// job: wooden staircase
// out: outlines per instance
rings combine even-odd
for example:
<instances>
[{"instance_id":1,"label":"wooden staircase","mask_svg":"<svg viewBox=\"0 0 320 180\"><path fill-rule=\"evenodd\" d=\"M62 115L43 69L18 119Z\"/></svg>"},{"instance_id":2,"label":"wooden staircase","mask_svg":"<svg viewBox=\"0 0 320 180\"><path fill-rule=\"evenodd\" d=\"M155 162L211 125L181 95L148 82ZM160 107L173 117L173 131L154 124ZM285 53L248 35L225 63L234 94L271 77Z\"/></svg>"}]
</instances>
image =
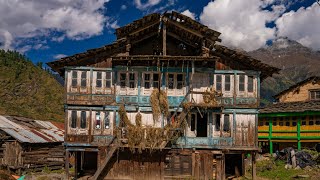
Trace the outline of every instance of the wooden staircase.
<instances>
[{"instance_id":1,"label":"wooden staircase","mask_svg":"<svg viewBox=\"0 0 320 180\"><path fill-rule=\"evenodd\" d=\"M106 174L105 172L108 166L108 164L113 155L118 149L119 148L118 144L116 140L113 141L115 142L109 145L110 149L107 154L106 157L106 158L103 163L97 170L94 175L95 176L90 177L89 180L99 180L103 179Z\"/></svg>"}]
</instances>

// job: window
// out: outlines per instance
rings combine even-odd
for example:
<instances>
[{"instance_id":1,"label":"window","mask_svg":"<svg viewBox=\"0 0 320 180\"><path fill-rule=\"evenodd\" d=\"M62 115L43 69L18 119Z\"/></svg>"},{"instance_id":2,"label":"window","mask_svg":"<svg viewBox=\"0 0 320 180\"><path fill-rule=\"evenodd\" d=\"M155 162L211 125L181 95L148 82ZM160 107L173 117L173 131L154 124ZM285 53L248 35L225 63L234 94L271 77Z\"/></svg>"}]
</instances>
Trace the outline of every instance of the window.
<instances>
[{"instance_id":1,"label":"window","mask_svg":"<svg viewBox=\"0 0 320 180\"><path fill-rule=\"evenodd\" d=\"M161 83L159 83L160 79L160 75L158 73L154 73L156 74L153 74L153 88L159 88L159 84Z\"/></svg>"},{"instance_id":2,"label":"window","mask_svg":"<svg viewBox=\"0 0 320 180\"><path fill-rule=\"evenodd\" d=\"M106 79L105 84L106 82L105 87L107 88L111 88L112 79L111 72L106 72Z\"/></svg>"},{"instance_id":3,"label":"window","mask_svg":"<svg viewBox=\"0 0 320 180\"><path fill-rule=\"evenodd\" d=\"M177 89L182 89L184 85L184 78L183 74L177 74Z\"/></svg>"},{"instance_id":4,"label":"window","mask_svg":"<svg viewBox=\"0 0 320 180\"><path fill-rule=\"evenodd\" d=\"M284 125L283 118L284 117L280 117L279 122L279 126L283 126Z\"/></svg>"},{"instance_id":5,"label":"window","mask_svg":"<svg viewBox=\"0 0 320 180\"><path fill-rule=\"evenodd\" d=\"M144 77L144 88L146 89L150 89L150 83L151 79L150 78L150 74L145 74Z\"/></svg>"},{"instance_id":6,"label":"window","mask_svg":"<svg viewBox=\"0 0 320 180\"><path fill-rule=\"evenodd\" d=\"M297 124L296 120L293 120L292 122L292 126L296 126Z\"/></svg>"},{"instance_id":7,"label":"window","mask_svg":"<svg viewBox=\"0 0 320 180\"><path fill-rule=\"evenodd\" d=\"M225 91L230 91L231 87L231 85L230 82L231 84L230 76L231 75L225 75Z\"/></svg>"},{"instance_id":8,"label":"window","mask_svg":"<svg viewBox=\"0 0 320 180\"><path fill-rule=\"evenodd\" d=\"M86 81L87 79L87 72L86 71L82 71L81 74L81 87L86 87L87 85Z\"/></svg>"},{"instance_id":9,"label":"window","mask_svg":"<svg viewBox=\"0 0 320 180\"><path fill-rule=\"evenodd\" d=\"M290 126L290 121L286 121L285 125L286 123L286 126Z\"/></svg>"},{"instance_id":10,"label":"window","mask_svg":"<svg viewBox=\"0 0 320 180\"><path fill-rule=\"evenodd\" d=\"M315 116L315 123L316 125L320 125L320 116Z\"/></svg>"},{"instance_id":11,"label":"window","mask_svg":"<svg viewBox=\"0 0 320 180\"><path fill-rule=\"evenodd\" d=\"M126 79L126 73L120 73L120 86L121 88L125 88L126 86L126 81L127 77Z\"/></svg>"},{"instance_id":12,"label":"window","mask_svg":"<svg viewBox=\"0 0 320 180\"><path fill-rule=\"evenodd\" d=\"M191 120L190 124L191 128L191 131L195 131L195 124L196 118L196 114L191 114Z\"/></svg>"},{"instance_id":13,"label":"window","mask_svg":"<svg viewBox=\"0 0 320 180\"><path fill-rule=\"evenodd\" d=\"M228 132L230 131L230 120L229 115L224 115L224 122L223 127L223 131Z\"/></svg>"},{"instance_id":14,"label":"window","mask_svg":"<svg viewBox=\"0 0 320 180\"><path fill-rule=\"evenodd\" d=\"M252 76L248 76L248 92L253 92L253 88L254 90L253 85L253 81L254 77Z\"/></svg>"},{"instance_id":15,"label":"window","mask_svg":"<svg viewBox=\"0 0 320 180\"><path fill-rule=\"evenodd\" d=\"M265 126L269 126L269 121L267 119L265 122Z\"/></svg>"},{"instance_id":16,"label":"window","mask_svg":"<svg viewBox=\"0 0 320 180\"><path fill-rule=\"evenodd\" d=\"M222 89L222 76L220 75L216 75L216 89L217 91L221 91Z\"/></svg>"},{"instance_id":17,"label":"window","mask_svg":"<svg viewBox=\"0 0 320 180\"><path fill-rule=\"evenodd\" d=\"M105 112L105 116L104 121L105 129L109 129L110 127L110 113L109 112Z\"/></svg>"},{"instance_id":18,"label":"window","mask_svg":"<svg viewBox=\"0 0 320 180\"><path fill-rule=\"evenodd\" d=\"M86 128L86 111L81 111L81 115L80 128Z\"/></svg>"},{"instance_id":19,"label":"window","mask_svg":"<svg viewBox=\"0 0 320 180\"><path fill-rule=\"evenodd\" d=\"M101 116L99 111L97 111L96 114L95 118L96 116L95 120L96 118L96 129L100 129L101 127L101 118L100 120Z\"/></svg>"},{"instance_id":20,"label":"window","mask_svg":"<svg viewBox=\"0 0 320 180\"><path fill-rule=\"evenodd\" d=\"M77 79L78 75L77 77L77 71L72 71L72 87L76 87L77 85Z\"/></svg>"},{"instance_id":21,"label":"window","mask_svg":"<svg viewBox=\"0 0 320 180\"><path fill-rule=\"evenodd\" d=\"M320 90L313 90L311 91L310 92L310 100L320 100Z\"/></svg>"},{"instance_id":22,"label":"window","mask_svg":"<svg viewBox=\"0 0 320 180\"><path fill-rule=\"evenodd\" d=\"M102 72L97 72L96 86L96 87L101 88L102 86Z\"/></svg>"},{"instance_id":23,"label":"window","mask_svg":"<svg viewBox=\"0 0 320 180\"><path fill-rule=\"evenodd\" d=\"M135 86L135 82L136 78L135 73L129 73L129 88L135 88L136 84Z\"/></svg>"},{"instance_id":24,"label":"window","mask_svg":"<svg viewBox=\"0 0 320 180\"><path fill-rule=\"evenodd\" d=\"M264 124L263 120L260 120L259 122L259 126L263 126Z\"/></svg>"},{"instance_id":25,"label":"window","mask_svg":"<svg viewBox=\"0 0 320 180\"><path fill-rule=\"evenodd\" d=\"M215 130L216 131L220 131L220 118L221 118L220 114L217 114L216 117Z\"/></svg>"},{"instance_id":26,"label":"window","mask_svg":"<svg viewBox=\"0 0 320 180\"><path fill-rule=\"evenodd\" d=\"M239 91L245 91L245 76L243 75L239 75Z\"/></svg>"},{"instance_id":27,"label":"window","mask_svg":"<svg viewBox=\"0 0 320 180\"><path fill-rule=\"evenodd\" d=\"M314 121L310 119L309 121L309 125L314 125Z\"/></svg>"},{"instance_id":28,"label":"window","mask_svg":"<svg viewBox=\"0 0 320 180\"><path fill-rule=\"evenodd\" d=\"M306 120L302 120L301 123L302 126L305 126L306 124Z\"/></svg>"},{"instance_id":29,"label":"window","mask_svg":"<svg viewBox=\"0 0 320 180\"><path fill-rule=\"evenodd\" d=\"M76 128L77 116L77 112L76 111L72 111L71 114L71 128Z\"/></svg>"},{"instance_id":30,"label":"window","mask_svg":"<svg viewBox=\"0 0 320 180\"><path fill-rule=\"evenodd\" d=\"M274 125L272 126L276 126L277 124L277 118L273 118L272 124Z\"/></svg>"},{"instance_id":31,"label":"window","mask_svg":"<svg viewBox=\"0 0 320 180\"><path fill-rule=\"evenodd\" d=\"M174 89L174 74L168 74L168 88L170 89Z\"/></svg>"}]
</instances>

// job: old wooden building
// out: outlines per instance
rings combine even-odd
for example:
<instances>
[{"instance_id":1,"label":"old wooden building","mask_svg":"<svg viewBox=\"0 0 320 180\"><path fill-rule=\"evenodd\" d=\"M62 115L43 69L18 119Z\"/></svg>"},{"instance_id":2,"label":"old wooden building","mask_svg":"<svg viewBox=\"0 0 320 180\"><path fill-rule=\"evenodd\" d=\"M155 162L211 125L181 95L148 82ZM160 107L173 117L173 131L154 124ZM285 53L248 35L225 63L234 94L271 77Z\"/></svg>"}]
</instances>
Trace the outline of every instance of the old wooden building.
<instances>
[{"instance_id":1,"label":"old wooden building","mask_svg":"<svg viewBox=\"0 0 320 180\"><path fill-rule=\"evenodd\" d=\"M261 80L280 70L265 64L242 53L217 44L220 33L209 28L177 12L161 14L155 13L144 17L116 30L117 40L111 44L48 63L51 68L65 77L66 100L65 137L66 152L67 156L74 155L76 161L75 176L89 175L93 179L161 179L184 178L209 179L224 179L228 176L240 176L244 171L243 161L245 153L251 153L254 159L258 146L257 117L258 110Z\"/></svg>"},{"instance_id":2,"label":"old wooden building","mask_svg":"<svg viewBox=\"0 0 320 180\"><path fill-rule=\"evenodd\" d=\"M29 118L10 116L0 116L0 165L12 171L14 171L20 174L27 171L41 171L45 168L52 170L63 169L65 164L64 162L65 152L63 145L64 125L63 123L44 121L29 119Z\"/></svg>"},{"instance_id":3,"label":"old wooden building","mask_svg":"<svg viewBox=\"0 0 320 180\"><path fill-rule=\"evenodd\" d=\"M273 152L276 150L280 150L286 147L293 147L299 150L303 147L313 147L320 142L320 77L311 77L296 84L281 92L275 96L277 102L261 109L259 116L259 124L258 128L259 132L259 142L261 147L266 151Z\"/></svg>"}]
</instances>

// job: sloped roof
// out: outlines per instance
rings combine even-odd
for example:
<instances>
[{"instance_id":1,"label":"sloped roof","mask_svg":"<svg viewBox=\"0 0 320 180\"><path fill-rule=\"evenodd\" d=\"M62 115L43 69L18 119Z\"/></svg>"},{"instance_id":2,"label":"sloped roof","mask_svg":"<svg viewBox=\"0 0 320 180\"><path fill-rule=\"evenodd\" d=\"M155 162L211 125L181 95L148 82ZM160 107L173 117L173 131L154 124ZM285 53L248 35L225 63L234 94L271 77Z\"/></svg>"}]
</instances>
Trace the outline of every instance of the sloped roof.
<instances>
[{"instance_id":1,"label":"sloped roof","mask_svg":"<svg viewBox=\"0 0 320 180\"><path fill-rule=\"evenodd\" d=\"M316 111L320 111L320 101L309 101L305 102L295 102L281 103L277 103L269 105L261 109L260 108L260 113L275 113L294 112L299 112Z\"/></svg>"},{"instance_id":2,"label":"sloped roof","mask_svg":"<svg viewBox=\"0 0 320 180\"><path fill-rule=\"evenodd\" d=\"M254 58L245 54L242 52L230 49L224 46L216 44L215 46L214 44L215 51L212 51L212 54L217 56L222 57L222 59L226 60L231 59L229 60L235 61L246 66L261 72L261 78L262 80L269 76L270 76L275 73L277 73L282 69L277 68L261 62L261 61Z\"/></svg>"},{"instance_id":3,"label":"sloped roof","mask_svg":"<svg viewBox=\"0 0 320 180\"><path fill-rule=\"evenodd\" d=\"M274 94L274 98L279 99L280 96L288 92L293 90L294 89L299 87L307 83L311 82L316 83L316 82L320 82L320 77L318 76L312 76L300 82L297 82L299 83L293 85L286 89L275 95Z\"/></svg>"},{"instance_id":4,"label":"sloped roof","mask_svg":"<svg viewBox=\"0 0 320 180\"><path fill-rule=\"evenodd\" d=\"M64 140L64 130L63 123L51 122L48 121L34 120L28 118L11 116L1 116L0 114L0 129L8 134L18 141L22 143L46 143L63 142Z\"/></svg>"}]
</instances>

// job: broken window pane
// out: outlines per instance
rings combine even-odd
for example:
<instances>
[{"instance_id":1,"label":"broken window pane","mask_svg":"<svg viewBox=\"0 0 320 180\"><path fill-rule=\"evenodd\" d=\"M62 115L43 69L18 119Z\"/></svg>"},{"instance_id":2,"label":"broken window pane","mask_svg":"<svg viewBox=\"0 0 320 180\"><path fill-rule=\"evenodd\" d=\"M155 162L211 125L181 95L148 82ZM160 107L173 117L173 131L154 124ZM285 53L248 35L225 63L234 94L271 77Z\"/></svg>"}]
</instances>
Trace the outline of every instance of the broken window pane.
<instances>
[{"instance_id":1,"label":"broken window pane","mask_svg":"<svg viewBox=\"0 0 320 180\"><path fill-rule=\"evenodd\" d=\"M96 129L100 129L101 127L101 120L100 117L101 119L100 113L98 110L96 113Z\"/></svg>"}]
</instances>

